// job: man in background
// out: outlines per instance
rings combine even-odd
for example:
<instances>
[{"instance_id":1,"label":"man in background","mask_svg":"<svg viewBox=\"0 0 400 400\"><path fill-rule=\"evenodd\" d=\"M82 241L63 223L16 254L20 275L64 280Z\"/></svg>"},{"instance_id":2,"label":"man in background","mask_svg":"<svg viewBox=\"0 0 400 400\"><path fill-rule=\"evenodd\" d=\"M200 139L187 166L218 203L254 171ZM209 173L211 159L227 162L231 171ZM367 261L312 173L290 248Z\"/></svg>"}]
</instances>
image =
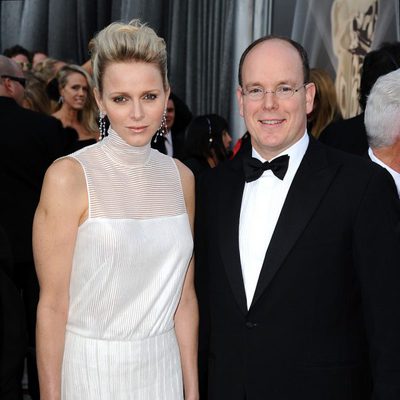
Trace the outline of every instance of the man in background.
<instances>
[{"instance_id":1,"label":"man in background","mask_svg":"<svg viewBox=\"0 0 400 400\"><path fill-rule=\"evenodd\" d=\"M27 330L28 334L28 368L29 392L33 400L39 399L35 354L35 338L36 310L39 293L39 288L33 260L32 247L32 225L34 213L39 200L42 183L45 172L49 165L57 158L68 153L74 140L69 131L65 130L57 119L21 107L24 96L25 78L22 70L17 62L0 54L0 139L2 153L0 159L0 225L4 230L7 240L10 244L13 264L13 271L9 275L22 294L25 308Z\"/></svg>"},{"instance_id":2,"label":"man in background","mask_svg":"<svg viewBox=\"0 0 400 400\"><path fill-rule=\"evenodd\" d=\"M368 154L372 161L387 169L395 181L400 198L400 69L399 69L379 78L373 87L368 98L365 110L365 123L369 145Z\"/></svg>"}]
</instances>

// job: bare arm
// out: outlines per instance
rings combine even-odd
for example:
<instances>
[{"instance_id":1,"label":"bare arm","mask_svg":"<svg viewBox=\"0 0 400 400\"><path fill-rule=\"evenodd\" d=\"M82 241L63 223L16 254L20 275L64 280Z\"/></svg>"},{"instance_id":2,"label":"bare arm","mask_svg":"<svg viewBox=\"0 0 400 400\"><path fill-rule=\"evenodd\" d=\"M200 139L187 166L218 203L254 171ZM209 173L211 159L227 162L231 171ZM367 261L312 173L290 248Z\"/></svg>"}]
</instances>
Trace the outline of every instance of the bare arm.
<instances>
[{"instance_id":1,"label":"bare arm","mask_svg":"<svg viewBox=\"0 0 400 400\"><path fill-rule=\"evenodd\" d=\"M37 324L36 328L37 346L37 355L41 400L53 400L61 398L61 368L64 345L65 329L68 311L70 274L75 241L79 224L86 218L87 202L86 186L83 172L77 162L70 159L64 159L54 163L48 170L44 180L41 197L34 219L33 232L33 244L35 263L40 286L40 295L37 312Z\"/></svg>"},{"instance_id":2,"label":"bare arm","mask_svg":"<svg viewBox=\"0 0 400 400\"><path fill-rule=\"evenodd\" d=\"M196 296L194 286L194 260L192 256L185 279L181 298L175 316L175 326L181 357L185 395L185 400L195 400L199 399L198 386L197 359L198 345L198 309ZM176 161L180 174L185 198L186 206L193 233L194 209L194 177L190 170L180 162Z\"/></svg>"}]
</instances>

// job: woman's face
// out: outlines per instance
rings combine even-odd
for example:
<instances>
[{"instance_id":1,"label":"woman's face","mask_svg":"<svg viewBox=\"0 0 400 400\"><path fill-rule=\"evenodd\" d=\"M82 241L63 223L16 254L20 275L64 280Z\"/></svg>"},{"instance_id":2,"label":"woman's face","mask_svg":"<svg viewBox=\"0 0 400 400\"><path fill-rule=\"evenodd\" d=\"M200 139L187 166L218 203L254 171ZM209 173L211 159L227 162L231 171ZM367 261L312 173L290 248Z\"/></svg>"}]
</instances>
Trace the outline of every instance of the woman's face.
<instances>
[{"instance_id":1,"label":"woman's face","mask_svg":"<svg viewBox=\"0 0 400 400\"><path fill-rule=\"evenodd\" d=\"M85 76L79 73L71 73L67 78L66 84L60 91L60 93L63 98L64 103L73 109L78 111L83 109L85 105L87 99L88 93L88 84Z\"/></svg>"},{"instance_id":2,"label":"woman's face","mask_svg":"<svg viewBox=\"0 0 400 400\"><path fill-rule=\"evenodd\" d=\"M228 132L229 131L224 130L222 134L222 138L223 144L226 150L230 150L232 139L232 138Z\"/></svg>"},{"instance_id":3,"label":"woman's face","mask_svg":"<svg viewBox=\"0 0 400 400\"><path fill-rule=\"evenodd\" d=\"M164 88L161 73L155 64L142 62L121 62L110 64L106 67L103 78L103 90L102 95L95 89L95 95L100 109L108 116L111 126L125 142L133 146L143 146L149 143L151 139L160 126L163 113L167 105L169 90L166 92Z\"/></svg>"}]
</instances>

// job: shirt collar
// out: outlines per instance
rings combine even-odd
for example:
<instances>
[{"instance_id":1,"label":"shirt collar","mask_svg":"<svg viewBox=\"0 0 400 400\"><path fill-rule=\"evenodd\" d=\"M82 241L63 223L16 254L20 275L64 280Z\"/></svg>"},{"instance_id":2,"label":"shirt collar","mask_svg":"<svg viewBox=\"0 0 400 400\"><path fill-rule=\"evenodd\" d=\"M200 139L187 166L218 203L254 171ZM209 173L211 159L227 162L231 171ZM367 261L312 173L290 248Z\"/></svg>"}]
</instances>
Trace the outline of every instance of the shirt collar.
<instances>
[{"instance_id":1,"label":"shirt collar","mask_svg":"<svg viewBox=\"0 0 400 400\"><path fill-rule=\"evenodd\" d=\"M398 191L400 197L400 173L391 168L380 160L379 158L375 156L372 149L369 146L368 153L368 154L371 160L384 168L390 173L394 180Z\"/></svg>"},{"instance_id":2,"label":"shirt collar","mask_svg":"<svg viewBox=\"0 0 400 400\"><path fill-rule=\"evenodd\" d=\"M288 170L285 176L284 180L286 180L288 176L291 177L296 173L299 166L303 158L309 144L309 137L306 130L301 138L301 139L296 142L288 148L283 151L270 160L271 161L276 158L283 155L289 155L289 161ZM267 161L252 147L252 156L258 159L263 162ZM265 171L264 174L272 172L270 171Z\"/></svg>"}]
</instances>

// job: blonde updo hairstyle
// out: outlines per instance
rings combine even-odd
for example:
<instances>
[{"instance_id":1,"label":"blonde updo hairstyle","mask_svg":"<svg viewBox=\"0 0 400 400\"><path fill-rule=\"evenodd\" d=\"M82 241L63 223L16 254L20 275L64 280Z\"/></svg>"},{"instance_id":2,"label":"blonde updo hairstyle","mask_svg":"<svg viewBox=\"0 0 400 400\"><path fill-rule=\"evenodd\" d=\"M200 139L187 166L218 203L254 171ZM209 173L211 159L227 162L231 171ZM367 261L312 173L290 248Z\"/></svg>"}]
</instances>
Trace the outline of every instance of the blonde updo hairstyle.
<instances>
[{"instance_id":1,"label":"blonde updo hairstyle","mask_svg":"<svg viewBox=\"0 0 400 400\"><path fill-rule=\"evenodd\" d=\"M165 41L156 34L154 30L143 24L139 20L135 19L128 23L116 22L112 23L101 31L90 41L89 46L95 84L100 95L102 95L104 74L107 67L110 63L135 62L139 62L150 63L156 65L161 74L164 90L168 90L169 86L167 75L167 55Z\"/></svg>"}]
</instances>

